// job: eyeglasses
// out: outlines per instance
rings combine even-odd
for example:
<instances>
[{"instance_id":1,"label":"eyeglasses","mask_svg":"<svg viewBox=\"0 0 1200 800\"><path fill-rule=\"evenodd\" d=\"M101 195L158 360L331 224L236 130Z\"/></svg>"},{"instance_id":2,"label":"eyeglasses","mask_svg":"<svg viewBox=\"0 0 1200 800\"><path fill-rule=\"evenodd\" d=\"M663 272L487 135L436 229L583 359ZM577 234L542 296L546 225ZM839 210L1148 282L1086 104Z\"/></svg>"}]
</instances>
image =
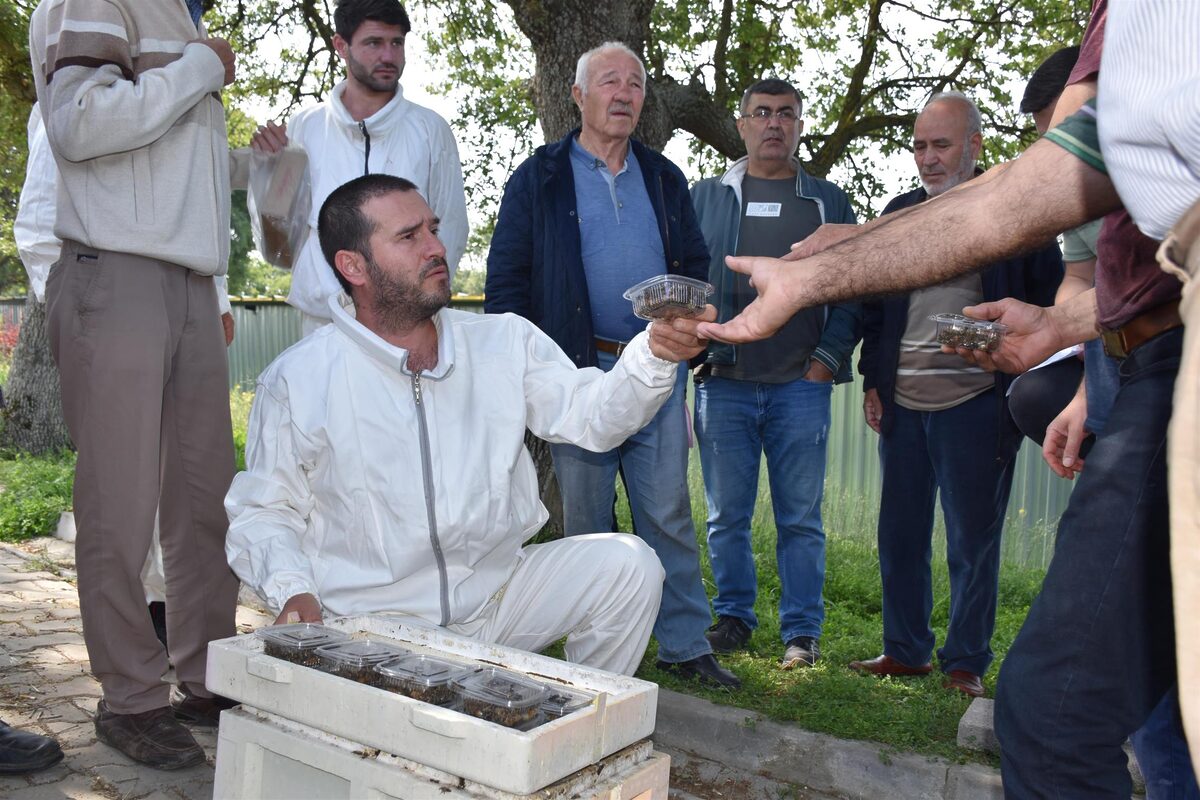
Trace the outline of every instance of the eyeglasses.
<instances>
[{"instance_id":1,"label":"eyeglasses","mask_svg":"<svg viewBox=\"0 0 1200 800\"><path fill-rule=\"evenodd\" d=\"M787 125L794 124L798 119L796 112L790 108L784 108L774 111L765 107L759 107L747 114L741 114L742 118L747 118L757 122L765 123L768 120L773 117L779 121L781 125Z\"/></svg>"}]
</instances>

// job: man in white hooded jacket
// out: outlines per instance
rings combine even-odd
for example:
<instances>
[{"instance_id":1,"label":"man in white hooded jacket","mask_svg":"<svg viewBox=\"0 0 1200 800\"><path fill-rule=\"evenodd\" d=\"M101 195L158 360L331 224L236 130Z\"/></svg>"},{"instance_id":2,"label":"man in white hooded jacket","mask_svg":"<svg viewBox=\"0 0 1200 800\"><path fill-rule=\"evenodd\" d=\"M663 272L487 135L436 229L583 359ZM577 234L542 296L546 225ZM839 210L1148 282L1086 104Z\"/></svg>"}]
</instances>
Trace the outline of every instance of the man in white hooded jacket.
<instances>
[{"instance_id":1,"label":"man in white hooded jacket","mask_svg":"<svg viewBox=\"0 0 1200 800\"><path fill-rule=\"evenodd\" d=\"M327 100L297 112L285 129L271 122L257 130L251 145L261 153L279 152L289 141L308 152L312 194L311 232L295 264L288 301L302 313L302 331L306 335L331 321L327 302L340 291L322 256L316 233L316 214L331 191L352 178L369 173L384 173L412 180L442 221L441 238L447 249L446 259L452 275L467 245L468 225L462 170L455 139L448 123L438 114L405 98L399 82L405 63L404 41L411 29L409 17L399 0L339 0L334 13L334 48L347 67L347 77L336 86Z\"/></svg>"},{"instance_id":2,"label":"man in white hooded jacket","mask_svg":"<svg viewBox=\"0 0 1200 800\"><path fill-rule=\"evenodd\" d=\"M261 374L248 430L247 470L236 476L225 504L231 520L226 552L235 573L280 612L277 621L318 621L327 614L400 613L476 638L536 652L565 635L567 659L630 675L641 660L658 609L664 573L653 551L634 536L603 532L522 548L549 517L538 497L536 470L523 442L526 427L547 441L567 442L598 451L609 450L646 424L671 394L677 364L699 353L706 343L695 336L696 318L654 323L630 343L612 372L577 368L549 337L518 315L481 315L448 309L449 276L436 216L410 182L389 175L360 176L331 194L318 214L321 248L346 292L329 302L333 322L286 351ZM711 306L702 319L716 318Z\"/></svg>"}]
</instances>

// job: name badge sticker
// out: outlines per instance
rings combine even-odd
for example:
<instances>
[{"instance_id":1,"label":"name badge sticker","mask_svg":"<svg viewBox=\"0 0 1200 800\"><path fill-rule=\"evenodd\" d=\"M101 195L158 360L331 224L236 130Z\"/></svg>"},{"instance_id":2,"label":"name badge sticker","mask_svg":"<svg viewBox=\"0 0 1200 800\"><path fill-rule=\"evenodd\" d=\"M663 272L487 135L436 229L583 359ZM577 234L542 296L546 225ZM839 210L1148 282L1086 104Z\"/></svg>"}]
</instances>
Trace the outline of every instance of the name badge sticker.
<instances>
[{"instance_id":1,"label":"name badge sticker","mask_svg":"<svg viewBox=\"0 0 1200 800\"><path fill-rule=\"evenodd\" d=\"M781 213L781 203L775 202L751 202L747 204L746 216L751 217L779 217Z\"/></svg>"}]
</instances>

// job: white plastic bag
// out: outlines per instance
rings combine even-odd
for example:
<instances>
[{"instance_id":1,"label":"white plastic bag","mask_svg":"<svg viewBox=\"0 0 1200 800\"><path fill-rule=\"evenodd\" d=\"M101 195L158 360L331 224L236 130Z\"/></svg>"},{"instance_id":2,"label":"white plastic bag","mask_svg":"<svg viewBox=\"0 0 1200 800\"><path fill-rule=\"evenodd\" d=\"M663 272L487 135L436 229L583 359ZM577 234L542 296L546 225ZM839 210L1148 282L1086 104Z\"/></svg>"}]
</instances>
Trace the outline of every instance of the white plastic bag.
<instances>
[{"instance_id":1,"label":"white plastic bag","mask_svg":"<svg viewBox=\"0 0 1200 800\"><path fill-rule=\"evenodd\" d=\"M252 151L247 202L255 247L267 262L277 267L291 270L309 234L309 219L312 207L311 186L307 154L299 146L289 145L278 153L268 154Z\"/></svg>"}]
</instances>

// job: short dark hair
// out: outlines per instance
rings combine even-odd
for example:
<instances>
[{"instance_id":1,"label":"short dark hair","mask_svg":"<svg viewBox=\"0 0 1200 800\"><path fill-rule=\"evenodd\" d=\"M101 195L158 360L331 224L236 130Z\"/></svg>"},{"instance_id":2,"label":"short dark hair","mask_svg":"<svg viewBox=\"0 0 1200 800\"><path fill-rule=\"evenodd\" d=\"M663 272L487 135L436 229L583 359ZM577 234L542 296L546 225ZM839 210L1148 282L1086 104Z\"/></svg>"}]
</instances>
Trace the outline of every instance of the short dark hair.
<instances>
[{"instance_id":1,"label":"short dark hair","mask_svg":"<svg viewBox=\"0 0 1200 800\"><path fill-rule=\"evenodd\" d=\"M388 174L369 174L355 178L335 189L323 203L318 216L318 236L322 253L346 294L352 294L352 286L335 266L336 253L343 250L357 252L367 258L373 258L369 240L376 229L376 223L363 212L362 208L370 200L397 192L417 191L416 184L406 179Z\"/></svg>"},{"instance_id":2,"label":"short dark hair","mask_svg":"<svg viewBox=\"0 0 1200 800\"><path fill-rule=\"evenodd\" d=\"M1060 49L1047 58L1034 72L1027 83L1019 108L1021 113L1034 114L1047 108L1063 91L1080 53L1078 45Z\"/></svg>"},{"instance_id":3,"label":"short dark hair","mask_svg":"<svg viewBox=\"0 0 1200 800\"><path fill-rule=\"evenodd\" d=\"M365 21L374 21L389 25L398 25L406 36L411 30L410 20L403 5L397 0L338 0L334 15L334 24L335 32L348 42L352 41L353 35Z\"/></svg>"},{"instance_id":4,"label":"short dark hair","mask_svg":"<svg viewBox=\"0 0 1200 800\"><path fill-rule=\"evenodd\" d=\"M755 94L780 95L789 94L793 95L800 109L803 109L803 100L797 89L789 82L776 78L768 78L756 82L746 89L739 105L740 113L746 114L751 96Z\"/></svg>"}]
</instances>

